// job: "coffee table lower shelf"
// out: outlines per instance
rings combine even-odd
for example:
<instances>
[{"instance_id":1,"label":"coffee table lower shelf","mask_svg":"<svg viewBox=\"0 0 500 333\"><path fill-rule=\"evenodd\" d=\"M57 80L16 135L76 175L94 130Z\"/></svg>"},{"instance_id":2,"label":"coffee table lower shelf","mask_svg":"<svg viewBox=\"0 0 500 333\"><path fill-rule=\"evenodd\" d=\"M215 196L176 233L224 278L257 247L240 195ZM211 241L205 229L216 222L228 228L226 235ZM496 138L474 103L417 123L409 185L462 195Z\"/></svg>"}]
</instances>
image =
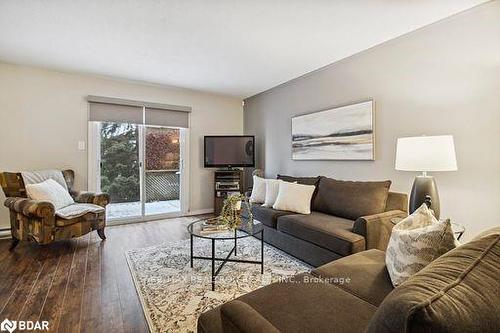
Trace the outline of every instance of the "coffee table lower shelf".
<instances>
[{"instance_id":1,"label":"coffee table lower shelf","mask_svg":"<svg viewBox=\"0 0 500 333\"><path fill-rule=\"evenodd\" d=\"M216 241L227 241L233 239L225 239L211 238L211 257L197 256L194 255L193 243L194 237L198 236L191 234L190 241L190 259L191 257L190 264L193 269L193 262L195 259L206 260L210 260L212 269L211 272L211 290L215 292L215 282L216 278L224 266L227 262L231 262L253 264L257 264L261 266L261 274L265 273L264 272L264 230L261 230L258 234L260 233L261 247L261 261L230 258L232 255L237 256L237 243L236 230L235 232L234 245L228 254L225 258L221 258L215 257ZM216 268L216 261L222 261L222 263Z\"/></svg>"}]
</instances>

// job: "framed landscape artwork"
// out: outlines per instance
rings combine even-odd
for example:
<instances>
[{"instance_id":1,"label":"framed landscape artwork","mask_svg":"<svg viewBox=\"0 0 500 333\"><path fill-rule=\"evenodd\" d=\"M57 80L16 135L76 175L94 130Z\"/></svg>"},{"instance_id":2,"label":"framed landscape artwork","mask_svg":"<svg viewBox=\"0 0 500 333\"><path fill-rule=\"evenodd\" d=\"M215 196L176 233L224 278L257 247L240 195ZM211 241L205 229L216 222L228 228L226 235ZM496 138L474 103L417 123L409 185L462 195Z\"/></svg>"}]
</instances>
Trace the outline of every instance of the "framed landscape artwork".
<instances>
[{"instance_id":1,"label":"framed landscape artwork","mask_svg":"<svg viewBox=\"0 0 500 333\"><path fill-rule=\"evenodd\" d=\"M374 119L373 100L362 102L344 106L332 108L308 114L296 116L292 118L292 160L374 160Z\"/></svg>"}]
</instances>

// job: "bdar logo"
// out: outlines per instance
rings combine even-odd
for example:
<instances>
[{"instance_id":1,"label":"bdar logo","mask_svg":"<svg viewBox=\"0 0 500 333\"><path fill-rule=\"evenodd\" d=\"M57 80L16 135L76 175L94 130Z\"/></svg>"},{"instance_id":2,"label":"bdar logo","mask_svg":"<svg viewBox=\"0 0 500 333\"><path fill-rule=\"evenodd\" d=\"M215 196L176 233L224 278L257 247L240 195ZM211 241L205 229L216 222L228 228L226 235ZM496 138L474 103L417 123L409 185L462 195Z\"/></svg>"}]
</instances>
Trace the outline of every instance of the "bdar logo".
<instances>
[{"instance_id":1,"label":"bdar logo","mask_svg":"<svg viewBox=\"0 0 500 333\"><path fill-rule=\"evenodd\" d=\"M16 326L16 321L10 321L9 319L5 319L0 325L0 330L3 331L7 331L11 333L16 329L17 325Z\"/></svg>"}]
</instances>

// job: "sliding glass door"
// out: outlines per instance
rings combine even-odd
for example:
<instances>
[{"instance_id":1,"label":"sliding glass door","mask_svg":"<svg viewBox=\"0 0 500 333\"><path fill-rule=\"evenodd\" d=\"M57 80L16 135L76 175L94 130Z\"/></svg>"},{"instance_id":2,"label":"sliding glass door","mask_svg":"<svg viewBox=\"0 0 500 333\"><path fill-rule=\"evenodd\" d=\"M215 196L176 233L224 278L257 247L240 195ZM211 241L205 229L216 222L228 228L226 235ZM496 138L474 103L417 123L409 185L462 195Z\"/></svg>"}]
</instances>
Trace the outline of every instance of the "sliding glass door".
<instances>
[{"instance_id":1,"label":"sliding glass door","mask_svg":"<svg viewBox=\"0 0 500 333\"><path fill-rule=\"evenodd\" d=\"M111 204L108 205L107 212L108 219L120 219L137 218L142 216L141 193L141 174L140 141L140 130L139 125L124 123L103 122L96 124L99 128L100 153L99 160L99 167L100 171L97 176L101 191L109 194L111 198Z\"/></svg>"},{"instance_id":2,"label":"sliding glass door","mask_svg":"<svg viewBox=\"0 0 500 333\"><path fill-rule=\"evenodd\" d=\"M181 157L180 141L181 130L172 128L145 126L145 162L144 175L145 215L154 215L179 212L181 209L180 205Z\"/></svg>"},{"instance_id":3,"label":"sliding glass door","mask_svg":"<svg viewBox=\"0 0 500 333\"><path fill-rule=\"evenodd\" d=\"M185 180L183 155L186 150L185 143L186 129L112 122L90 122L89 138L92 145L89 154L91 160L90 167L92 179L89 183L89 188L108 193L111 198L111 202L107 207L107 220L112 221L136 221L178 215L186 209L182 203L183 187Z\"/></svg>"}]
</instances>

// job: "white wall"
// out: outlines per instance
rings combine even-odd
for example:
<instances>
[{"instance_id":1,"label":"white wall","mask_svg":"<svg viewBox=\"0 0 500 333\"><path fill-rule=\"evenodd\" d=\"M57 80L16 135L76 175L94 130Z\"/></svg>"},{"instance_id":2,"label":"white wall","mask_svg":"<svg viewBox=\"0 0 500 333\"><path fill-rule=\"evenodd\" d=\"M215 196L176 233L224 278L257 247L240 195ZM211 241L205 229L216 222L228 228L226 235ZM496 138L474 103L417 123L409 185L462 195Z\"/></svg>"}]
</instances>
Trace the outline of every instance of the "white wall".
<instances>
[{"instance_id":1,"label":"white wall","mask_svg":"<svg viewBox=\"0 0 500 333\"><path fill-rule=\"evenodd\" d=\"M7 171L33 170L51 168L73 168L76 173L76 189L87 189L87 152L77 150L78 140L87 140L87 115L88 105L84 98L88 95L95 95L187 106L192 106L190 140L190 210L195 211L213 208L212 170L203 168L203 153L202 140L204 135L213 134L241 134L243 125L241 99L170 87L166 87L85 75L63 73L29 67L0 63L0 170ZM9 227L8 210L1 204L0 209L0 228ZM3 204L4 196L1 192L0 200Z\"/></svg>"},{"instance_id":2,"label":"white wall","mask_svg":"<svg viewBox=\"0 0 500 333\"><path fill-rule=\"evenodd\" d=\"M408 192L417 173L395 171L394 166L396 139L404 136L454 134L459 171L434 173L441 198L441 215L466 226L465 239L469 239L484 229L500 225L500 0L480 6L346 59L245 100L245 133L256 135L258 162L272 178L278 173L300 175L324 175L341 179L364 180L392 179L392 190ZM375 101L376 145L376 161L291 161L291 116L362 100L372 97Z\"/></svg>"}]
</instances>

